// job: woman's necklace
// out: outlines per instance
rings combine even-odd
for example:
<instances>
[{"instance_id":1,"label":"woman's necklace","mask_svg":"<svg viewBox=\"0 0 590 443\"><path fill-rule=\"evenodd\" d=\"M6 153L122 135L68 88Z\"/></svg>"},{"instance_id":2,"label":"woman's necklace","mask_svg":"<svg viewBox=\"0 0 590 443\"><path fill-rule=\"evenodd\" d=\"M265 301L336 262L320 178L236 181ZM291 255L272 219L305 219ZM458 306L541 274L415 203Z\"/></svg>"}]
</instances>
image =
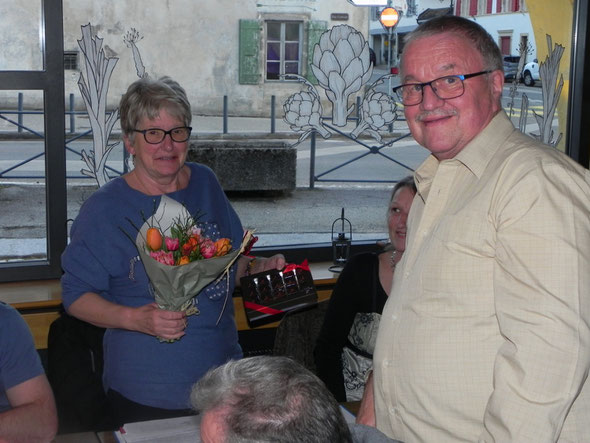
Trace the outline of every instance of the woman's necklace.
<instances>
[{"instance_id":1,"label":"woman's necklace","mask_svg":"<svg viewBox=\"0 0 590 443\"><path fill-rule=\"evenodd\" d=\"M390 259L390 264L392 271L395 270L397 264L396 259L397 253L398 251L394 249L391 254Z\"/></svg>"}]
</instances>

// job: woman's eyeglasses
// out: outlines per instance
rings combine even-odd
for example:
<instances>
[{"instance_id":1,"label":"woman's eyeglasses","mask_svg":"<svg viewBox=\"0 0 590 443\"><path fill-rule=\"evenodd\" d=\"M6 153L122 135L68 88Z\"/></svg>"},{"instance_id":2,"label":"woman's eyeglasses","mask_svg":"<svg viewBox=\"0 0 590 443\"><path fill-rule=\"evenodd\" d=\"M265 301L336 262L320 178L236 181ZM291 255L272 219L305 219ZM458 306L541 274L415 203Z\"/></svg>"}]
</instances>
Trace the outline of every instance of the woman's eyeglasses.
<instances>
[{"instance_id":1,"label":"woman's eyeglasses","mask_svg":"<svg viewBox=\"0 0 590 443\"><path fill-rule=\"evenodd\" d=\"M192 131L192 127L183 126L181 127L177 127L167 131L159 128L153 128L142 130L134 129L131 131L142 133L144 137L146 142L150 144L157 144L162 142L167 134L171 136L169 137L175 142L184 142L188 140Z\"/></svg>"}]
</instances>

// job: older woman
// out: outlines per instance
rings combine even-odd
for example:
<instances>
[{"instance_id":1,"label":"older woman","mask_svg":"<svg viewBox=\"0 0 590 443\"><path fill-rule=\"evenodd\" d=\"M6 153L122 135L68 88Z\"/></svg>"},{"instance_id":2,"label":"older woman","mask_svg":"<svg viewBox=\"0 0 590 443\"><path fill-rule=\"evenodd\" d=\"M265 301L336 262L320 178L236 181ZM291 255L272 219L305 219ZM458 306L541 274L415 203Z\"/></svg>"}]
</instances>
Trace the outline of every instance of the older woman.
<instances>
[{"instance_id":1,"label":"older woman","mask_svg":"<svg viewBox=\"0 0 590 443\"><path fill-rule=\"evenodd\" d=\"M132 84L122 98L120 105L121 126L125 148L133 156L135 167L131 172L108 183L92 195L84 204L71 229L71 241L63 255L62 263L64 272L62 279L63 301L68 312L78 318L107 329L104 338L104 384L116 418L120 423L166 417L190 413L189 396L192 384L211 368L242 356L233 315L233 303L224 306L227 282L211 283L196 296L200 314L187 317L184 312L167 311L158 308L149 289L149 281L133 243L126 236L132 225L141 226L145 216L151 215L163 194L181 203L192 213L203 214L199 219L222 237L230 238L234 246L241 243L243 231L239 218L231 206L212 171L203 165L185 163L191 129L191 110L184 89L169 77L158 79L140 79ZM282 254L266 259L261 258L252 262L250 257L241 256L230 272L230 293L249 267L252 272L284 267L285 262ZM165 339L180 339L171 343L161 342L155 336Z\"/></svg>"},{"instance_id":2,"label":"older woman","mask_svg":"<svg viewBox=\"0 0 590 443\"><path fill-rule=\"evenodd\" d=\"M338 401L358 401L363 395L365 374L370 367L380 316L392 286L395 268L405 250L406 228L406 221L416 190L412 177L406 177L395 185L391 195L387 218L390 244L380 253L361 253L351 258L343 270L332 294L321 331L318 338L314 353L318 375L334 395Z\"/></svg>"}]
</instances>

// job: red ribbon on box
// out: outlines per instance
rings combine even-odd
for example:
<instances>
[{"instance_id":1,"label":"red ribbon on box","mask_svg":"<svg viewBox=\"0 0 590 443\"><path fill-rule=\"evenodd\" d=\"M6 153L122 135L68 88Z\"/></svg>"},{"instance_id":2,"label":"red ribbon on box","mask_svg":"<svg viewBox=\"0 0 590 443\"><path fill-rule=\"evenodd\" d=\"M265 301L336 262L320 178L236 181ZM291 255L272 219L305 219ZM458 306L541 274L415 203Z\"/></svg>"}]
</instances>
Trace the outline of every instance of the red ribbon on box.
<instances>
[{"instance_id":1,"label":"red ribbon on box","mask_svg":"<svg viewBox=\"0 0 590 443\"><path fill-rule=\"evenodd\" d=\"M284 273L288 272L293 271L296 269L301 269L306 271L310 271L310 270L307 259L305 259L300 265L292 264L288 264L283 270Z\"/></svg>"},{"instance_id":2,"label":"red ribbon on box","mask_svg":"<svg viewBox=\"0 0 590 443\"><path fill-rule=\"evenodd\" d=\"M284 313L284 311L271 308L251 302L247 301L244 301L244 304L245 308L246 308L260 312L271 315L275 315Z\"/></svg>"}]
</instances>

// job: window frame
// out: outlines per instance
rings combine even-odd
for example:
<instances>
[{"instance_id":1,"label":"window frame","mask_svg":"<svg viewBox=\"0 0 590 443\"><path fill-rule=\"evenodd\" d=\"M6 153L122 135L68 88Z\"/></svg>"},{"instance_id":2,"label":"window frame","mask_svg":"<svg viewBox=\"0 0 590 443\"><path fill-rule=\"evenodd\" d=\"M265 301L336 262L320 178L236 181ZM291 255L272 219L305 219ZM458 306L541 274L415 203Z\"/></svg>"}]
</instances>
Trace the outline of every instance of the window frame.
<instances>
[{"instance_id":1,"label":"window frame","mask_svg":"<svg viewBox=\"0 0 590 443\"><path fill-rule=\"evenodd\" d=\"M297 80L281 78L281 76L285 74L285 65L286 61L285 56L285 47L286 43L293 43L296 41L290 40L286 40L286 24L298 24L298 46L297 65L298 63L297 75L303 75L303 38L304 30L303 21L297 20L285 20L269 19L264 22L265 41L264 54L265 58L264 67L264 82L274 82L295 81ZM279 79L268 79L268 62L276 62L276 60L269 60L268 56L269 52L269 44L278 42L275 40L270 40L269 37L268 27L269 23L280 23L280 40L278 40L280 45L279 64Z\"/></svg>"},{"instance_id":2,"label":"window frame","mask_svg":"<svg viewBox=\"0 0 590 443\"><path fill-rule=\"evenodd\" d=\"M41 0L43 9L45 37L44 71L0 71L0 89L38 89L44 91L46 139L47 179L46 184L47 234L48 260L0 264L0 282L58 278L62 274L60 257L67 243L67 199L65 161L65 111L63 57L63 13L61 0ZM590 47L590 34L588 30L588 0L577 0L574 4L574 19L572 24L571 69L568 110L568 129L566 139L567 154L585 167L589 168L590 136L583 123L590 120L590 84L584 85L584 72L590 72L590 58L585 55L585 47ZM288 253L291 261L299 262L306 258L312 262L332 260L332 246L328 243L289 246L255 247L253 252L257 255L269 256L277 252ZM376 248L375 242L363 241L353 241L351 253Z\"/></svg>"},{"instance_id":3,"label":"window frame","mask_svg":"<svg viewBox=\"0 0 590 443\"><path fill-rule=\"evenodd\" d=\"M40 29L41 29L43 69L26 71L0 71L0 90L42 90L44 98L45 153L46 169L45 188L47 248L47 259L4 263L0 264L0 282L56 278L61 276L61 255L67 243L67 201L65 139L65 87L64 68L63 9L62 0L39 0L42 8Z\"/></svg>"},{"instance_id":4,"label":"window frame","mask_svg":"<svg viewBox=\"0 0 590 443\"><path fill-rule=\"evenodd\" d=\"M64 51L64 70L75 70L75 71L79 70L79 51Z\"/></svg>"}]
</instances>

